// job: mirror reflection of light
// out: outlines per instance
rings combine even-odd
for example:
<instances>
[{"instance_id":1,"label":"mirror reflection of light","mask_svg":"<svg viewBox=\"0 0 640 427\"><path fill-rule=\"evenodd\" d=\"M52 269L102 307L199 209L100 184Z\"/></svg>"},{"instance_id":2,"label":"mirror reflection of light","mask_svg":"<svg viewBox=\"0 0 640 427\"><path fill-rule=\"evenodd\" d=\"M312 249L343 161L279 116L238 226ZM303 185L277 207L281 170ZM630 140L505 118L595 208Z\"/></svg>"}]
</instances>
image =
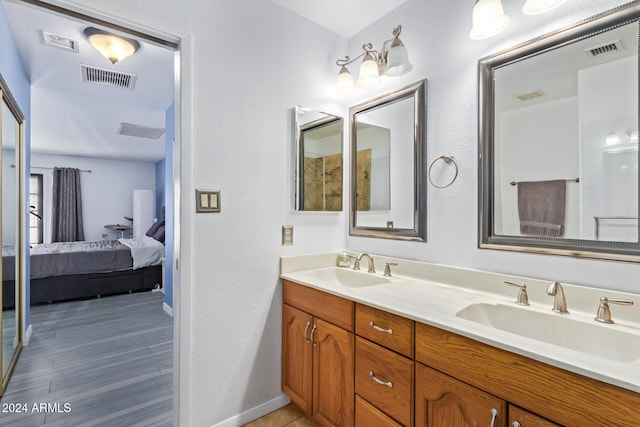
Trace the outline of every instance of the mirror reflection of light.
<instances>
[{"instance_id":1,"label":"mirror reflection of light","mask_svg":"<svg viewBox=\"0 0 640 427\"><path fill-rule=\"evenodd\" d=\"M607 146L619 145L621 142L620 136L615 132L614 131L610 131L606 138L605 143L606 147Z\"/></svg>"}]
</instances>

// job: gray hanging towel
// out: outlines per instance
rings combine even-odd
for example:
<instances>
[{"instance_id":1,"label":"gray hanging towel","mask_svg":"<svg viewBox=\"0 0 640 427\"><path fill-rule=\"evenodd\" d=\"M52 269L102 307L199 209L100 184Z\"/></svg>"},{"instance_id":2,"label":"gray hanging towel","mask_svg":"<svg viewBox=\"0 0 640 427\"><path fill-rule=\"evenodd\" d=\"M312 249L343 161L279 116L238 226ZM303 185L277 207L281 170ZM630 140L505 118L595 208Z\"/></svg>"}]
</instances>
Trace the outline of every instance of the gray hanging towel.
<instances>
[{"instance_id":1,"label":"gray hanging towel","mask_svg":"<svg viewBox=\"0 0 640 427\"><path fill-rule=\"evenodd\" d=\"M565 196L566 180L550 180L552 181L518 182L517 186L518 190L518 209L520 224L520 232L525 235L531 235L553 237L559 237L563 235L564 229L565 203Z\"/></svg>"}]
</instances>

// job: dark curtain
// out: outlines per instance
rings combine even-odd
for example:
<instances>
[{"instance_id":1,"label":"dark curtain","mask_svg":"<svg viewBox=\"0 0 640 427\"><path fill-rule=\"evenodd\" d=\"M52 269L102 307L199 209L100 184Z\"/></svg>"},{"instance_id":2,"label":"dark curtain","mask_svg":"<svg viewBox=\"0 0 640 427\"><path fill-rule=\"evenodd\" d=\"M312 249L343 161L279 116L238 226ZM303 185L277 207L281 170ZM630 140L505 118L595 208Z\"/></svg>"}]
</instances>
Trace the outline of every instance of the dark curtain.
<instances>
[{"instance_id":1,"label":"dark curtain","mask_svg":"<svg viewBox=\"0 0 640 427\"><path fill-rule=\"evenodd\" d=\"M55 167L53 174L53 198L52 221L52 242L61 242L80 241L84 240L82 209L80 178L80 170L71 168L59 168Z\"/></svg>"}]
</instances>

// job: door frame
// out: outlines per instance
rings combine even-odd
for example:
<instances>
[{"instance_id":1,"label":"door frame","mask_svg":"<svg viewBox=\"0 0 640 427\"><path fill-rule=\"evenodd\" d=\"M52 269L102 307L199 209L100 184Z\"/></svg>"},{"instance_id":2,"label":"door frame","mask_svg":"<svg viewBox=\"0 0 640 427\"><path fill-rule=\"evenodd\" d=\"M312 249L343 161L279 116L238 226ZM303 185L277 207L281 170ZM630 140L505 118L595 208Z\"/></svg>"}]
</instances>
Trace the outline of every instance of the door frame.
<instances>
[{"instance_id":1,"label":"door frame","mask_svg":"<svg viewBox=\"0 0 640 427\"><path fill-rule=\"evenodd\" d=\"M172 149L173 204L174 214L173 234L174 238L173 255L173 265L166 267L172 278L173 290L173 314L174 318L173 335L173 384L173 425L190 425L189 407L190 403L189 392L190 380L189 363L191 354L190 294L189 286L182 287L182 283L188 284L190 276L189 269L181 269L180 265L189 265L190 255L188 249L191 242L191 233L181 233L183 228L191 226L187 216L182 215L181 206L189 206L190 199L184 190L188 177L182 175L182 159L190 159L192 149L190 145L192 129L192 112L190 107L192 99L192 76L193 40L190 32L131 9L110 7L108 11L93 5L80 5L67 0L7 0L13 2L30 4L59 13L118 30L174 50L175 54L174 67L174 115L175 131ZM22 328L27 327L23 321Z\"/></svg>"}]
</instances>

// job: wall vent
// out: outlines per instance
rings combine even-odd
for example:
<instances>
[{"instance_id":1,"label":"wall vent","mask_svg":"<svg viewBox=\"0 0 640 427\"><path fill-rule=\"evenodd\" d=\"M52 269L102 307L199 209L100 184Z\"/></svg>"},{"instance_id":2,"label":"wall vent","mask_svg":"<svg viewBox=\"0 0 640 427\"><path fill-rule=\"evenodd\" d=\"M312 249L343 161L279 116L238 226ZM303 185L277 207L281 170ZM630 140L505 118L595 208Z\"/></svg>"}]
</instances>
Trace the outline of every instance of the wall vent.
<instances>
[{"instance_id":1,"label":"wall vent","mask_svg":"<svg viewBox=\"0 0 640 427\"><path fill-rule=\"evenodd\" d=\"M586 56L591 59L604 55L614 53L621 51L625 49L621 41L619 39L614 41L605 43L600 45L585 49L584 51Z\"/></svg>"},{"instance_id":2,"label":"wall vent","mask_svg":"<svg viewBox=\"0 0 640 427\"><path fill-rule=\"evenodd\" d=\"M546 94L541 90L539 89L531 92L518 94L514 95L514 96L522 101L527 101L535 98L544 96Z\"/></svg>"},{"instance_id":3,"label":"wall vent","mask_svg":"<svg viewBox=\"0 0 640 427\"><path fill-rule=\"evenodd\" d=\"M158 139L165 133L165 129L161 128L156 128L126 123L121 123L117 133L119 135L131 136L136 137L154 139Z\"/></svg>"},{"instance_id":4,"label":"wall vent","mask_svg":"<svg viewBox=\"0 0 640 427\"><path fill-rule=\"evenodd\" d=\"M135 74L124 73L96 67L84 65L81 66L83 81L93 83L110 86L128 89L133 89L137 78Z\"/></svg>"}]
</instances>

